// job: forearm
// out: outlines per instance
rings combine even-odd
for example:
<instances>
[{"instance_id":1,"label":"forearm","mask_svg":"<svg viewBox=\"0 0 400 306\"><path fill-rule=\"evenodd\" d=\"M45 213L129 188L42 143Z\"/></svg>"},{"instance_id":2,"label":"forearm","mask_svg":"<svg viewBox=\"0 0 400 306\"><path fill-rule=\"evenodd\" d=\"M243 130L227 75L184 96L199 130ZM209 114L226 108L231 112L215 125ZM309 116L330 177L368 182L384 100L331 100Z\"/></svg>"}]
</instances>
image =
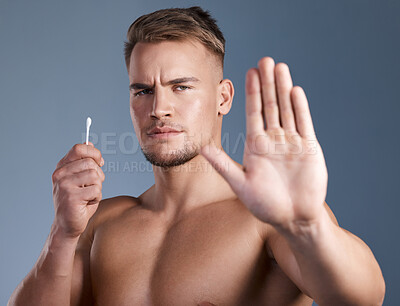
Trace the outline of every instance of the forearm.
<instances>
[{"instance_id":1,"label":"forearm","mask_svg":"<svg viewBox=\"0 0 400 306\"><path fill-rule=\"evenodd\" d=\"M53 225L44 247L40 255L38 260L33 268L21 283L17 287L10 298L9 305L70 305L71 284L73 268L74 255L78 239L68 239L63 236L55 225Z\"/></svg>"},{"instance_id":2,"label":"forearm","mask_svg":"<svg viewBox=\"0 0 400 306\"><path fill-rule=\"evenodd\" d=\"M306 224L286 227L277 229L287 240L296 260L303 283L309 293L319 305L381 305L385 291L385 283L379 266L369 247L359 238L341 228L332 222L325 210L319 222L310 225Z\"/></svg>"}]
</instances>

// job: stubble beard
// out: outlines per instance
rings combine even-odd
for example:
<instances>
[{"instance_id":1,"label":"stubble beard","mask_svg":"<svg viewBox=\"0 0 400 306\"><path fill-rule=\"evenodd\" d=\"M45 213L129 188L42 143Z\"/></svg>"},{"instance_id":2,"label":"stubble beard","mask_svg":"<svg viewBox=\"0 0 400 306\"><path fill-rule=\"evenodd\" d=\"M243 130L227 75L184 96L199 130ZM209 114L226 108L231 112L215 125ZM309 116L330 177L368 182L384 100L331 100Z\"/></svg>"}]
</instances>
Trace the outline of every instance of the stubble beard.
<instances>
[{"instance_id":1,"label":"stubble beard","mask_svg":"<svg viewBox=\"0 0 400 306\"><path fill-rule=\"evenodd\" d=\"M189 141L186 141L183 148L174 150L170 150L168 154L162 154L152 151L150 147L140 147L147 161L149 161L152 165L164 168L166 169L182 165L188 162L198 155L199 155L200 151L200 145Z\"/></svg>"}]
</instances>

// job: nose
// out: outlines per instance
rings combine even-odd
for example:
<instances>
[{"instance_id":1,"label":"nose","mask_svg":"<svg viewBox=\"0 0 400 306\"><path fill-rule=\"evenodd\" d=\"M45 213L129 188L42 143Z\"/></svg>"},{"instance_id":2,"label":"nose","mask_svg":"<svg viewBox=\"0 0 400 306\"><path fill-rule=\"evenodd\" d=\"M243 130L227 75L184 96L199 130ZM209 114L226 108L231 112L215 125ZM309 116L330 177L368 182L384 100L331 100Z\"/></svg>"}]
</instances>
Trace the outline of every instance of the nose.
<instances>
[{"instance_id":1,"label":"nose","mask_svg":"<svg viewBox=\"0 0 400 306\"><path fill-rule=\"evenodd\" d=\"M173 113L173 103L172 105L171 97L168 96L167 89L161 89L163 88L156 90L155 94L153 96L153 101L152 108L151 117L159 119L163 117L171 117Z\"/></svg>"}]
</instances>

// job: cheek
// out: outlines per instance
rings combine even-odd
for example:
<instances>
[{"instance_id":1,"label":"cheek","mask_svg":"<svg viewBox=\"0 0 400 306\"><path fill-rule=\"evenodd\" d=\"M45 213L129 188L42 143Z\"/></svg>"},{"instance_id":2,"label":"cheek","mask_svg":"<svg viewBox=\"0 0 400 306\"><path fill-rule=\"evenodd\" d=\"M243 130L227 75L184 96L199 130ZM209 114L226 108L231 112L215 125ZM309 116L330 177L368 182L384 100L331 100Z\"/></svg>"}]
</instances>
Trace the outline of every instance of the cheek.
<instances>
[{"instance_id":1,"label":"cheek","mask_svg":"<svg viewBox=\"0 0 400 306\"><path fill-rule=\"evenodd\" d=\"M212 107L206 99L198 97L200 98L195 98L187 102L191 104L187 104L179 109L179 117L181 117L192 131L196 133L196 132L207 129L212 122L213 111ZM190 105L190 107L186 106Z\"/></svg>"},{"instance_id":2,"label":"cheek","mask_svg":"<svg viewBox=\"0 0 400 306\"><path fill-rule=\"evenodd\" d=\"M215 98L214 96L203 94L205 95L197 96L199 97L195 97L190 101L187 102L191 104L190 111L187 107L187 111L189 111L194 115L198 117L205 117L208 121L213 119L216 115L216 105Z\"/></svg>"},{"instance_id":3,"label":"cheek","mask_svg":"<svg viewBox=\"0 0 400 306\"><path fill-rule=\"evenodd\" d=\"M130 112L131 118L135 132L139 140L141 138L140 131L140 127L143 127L143 123L141 121L144 117L145 116L141 115L140 109L136 108L135 108L131 106L130 108Z\"/></svg>"},{"instance_id":4,"label":"cheek","mask_svg":"<svg viewBox=\"0 0 400 306\"><path fill-rule=\"evenodd\" d=\"M130 102L130 111L132 120L136 121L134 122L139 122L140 119L145 117L145 111L146 111L144 107L146 105L143 103L136 103Z\"/></svg>"},{"instance_id":5,"label":"cheek","mask_svg":"<svg viewBox=\"0 0 400 306\"><path fill-rule=\"evenodd\" d=\"M183 115L187 123L190 128L191 132L197 135L197 137L204 138L209 138L213 132L216 128L217 116L217 110L215 104L215 97L205 96L200 98L192 100L192 108L185 108Z\"/></svg>"}]
</instances>

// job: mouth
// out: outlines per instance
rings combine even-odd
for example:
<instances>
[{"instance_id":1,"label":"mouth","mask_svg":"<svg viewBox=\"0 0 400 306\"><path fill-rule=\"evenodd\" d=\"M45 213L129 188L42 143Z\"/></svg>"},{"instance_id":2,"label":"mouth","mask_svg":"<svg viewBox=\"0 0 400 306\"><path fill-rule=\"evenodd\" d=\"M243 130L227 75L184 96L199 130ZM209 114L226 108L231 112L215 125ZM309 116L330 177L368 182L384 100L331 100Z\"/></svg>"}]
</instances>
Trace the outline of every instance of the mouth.
<instances>
[{"instance_id":1,"label":"mouth","mask_svg":"<svg viewBox=\"0 0 400 306\"><path fill-rule=\"evenodd\" d=\"M182 131L177 130L170 127L164 126L162 127L156 127L150 130L147 134L149 137L154 138L159 138L157 139L164 138L173 137L178 135L182 133Z\"/></svg>"},{"instance_id":2,"label":"mouth","mask_svg":"<svg viewBox=\"0 0 400 306\"><path fill-rule=\"evenodd\" d=\"M162 139L176 136L182 133L183 132L176 131L172 131L170 132L162 132L150 134L147 135L151 138L153 138Z\"/></svg>"}]
</instances>

